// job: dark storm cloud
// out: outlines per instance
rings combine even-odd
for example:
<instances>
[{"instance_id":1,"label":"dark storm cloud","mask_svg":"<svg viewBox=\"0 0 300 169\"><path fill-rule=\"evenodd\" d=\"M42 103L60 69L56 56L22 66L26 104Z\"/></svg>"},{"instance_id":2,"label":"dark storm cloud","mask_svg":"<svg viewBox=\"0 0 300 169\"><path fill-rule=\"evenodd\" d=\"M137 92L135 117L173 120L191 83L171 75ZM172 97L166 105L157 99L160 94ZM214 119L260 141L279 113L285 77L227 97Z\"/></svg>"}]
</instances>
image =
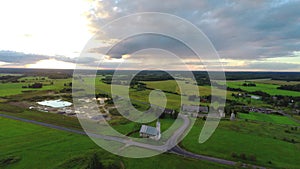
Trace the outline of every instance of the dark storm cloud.
<instances>
[{"instance_id":1,"label":"dark storm cloud","mask_svg":"<svg viewBox=\"0 0 300 169\"><path fill-rule=\"evenodd\" d=\"M190 48L180 41L163 35L159 35L150 33L146 34L145 34L133 36L123 40L111 48L106 54L112 58L122 58L122 55L131 54L132 54L141 50L146 49L153 48L165 50L170 52L178 56L196 56L192 50ZM91 49L91 52L98 53L105 53L106 47L102 48L95 48Z\"/></svg>"},{"instance_id":2,"label":"dark storm cloud","mask_svg":"<svg viewBox=\"0 0 300 169\"><path fill-rule=\"evenodd\" d=\"M163 12L173 14L188 20L194 24L204 32L210 39L216 48L222 58L242 60L253 60L278 57L291 55L292 51L300 51L299 43L300 39L300 1L294 1L290 0L280 1L275 0L271 1L222 1L218 0L208 1L199 1L195 0L191 1L172 0L168 1L144 0L139 1L123 0L118 0L114 1L99 1L98 5L102 7L93 9L93 13L89 17L92 22L92 26L97 29L100 26L119 17L138 12ZM107 17L100 17L100 13L106 13ZM178 48L175 44L173 47Z\"/></svg>"}]
</instances>

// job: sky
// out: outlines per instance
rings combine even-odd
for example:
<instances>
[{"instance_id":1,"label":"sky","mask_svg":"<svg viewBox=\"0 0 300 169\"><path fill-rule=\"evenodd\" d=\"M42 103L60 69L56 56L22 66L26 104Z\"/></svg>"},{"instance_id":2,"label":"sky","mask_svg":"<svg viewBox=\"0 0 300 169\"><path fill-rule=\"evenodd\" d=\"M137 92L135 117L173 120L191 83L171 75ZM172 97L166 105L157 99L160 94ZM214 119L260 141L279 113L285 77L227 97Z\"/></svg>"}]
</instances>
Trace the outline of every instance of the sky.
<instances>
[{"instance_id":1,"label":"sky","mask_svg":"<svg viewBox=\"0 0 300 169\"><path fill-rule=\"evenodd\" d=\"M100 0L96 1L88 0L2 0L0 4L0 67L29 68L50 68L71 69L77 66L84 68L112 69L122 65L122 69L140 69L145 67L162 66L168 64L170 69L181 70L189 69L198 70L204 69L203 64L217 62L221 62L225 70L230 71L300 71L300 0L268 0L264 1L256 0L247 1L233 0L209 0L205 1L191 0L167 0L163 1L153 0L141 0L137 1L127 0ZM119 18L141 12L154 12L167 13L180 17L193 24L206 35L216 50L220 58L219 60L209 59L197 60L189 50L183 47L183 43L168 37L158 37L151 35L136 36L124 40L100 37L97 33L103 31L103 27ZM138 29L138 27L149 27L156 25L162 29L170 29L159 24L157 20L151 20L138 25L132 23L124 24L121 29ZM96 36L97 41L91 49L85 50L91 38ZM103 53L104 49L110 48L119 43L110 54ZM110 33L118 32L118 28L113 28ZM192 40L193 36L187 33L187 37ZM218 70L216 65L213 69ZM102 63L98 66L100 59ZM174 53L180 57L175 56Z\"/></svg>"}]
</instances>

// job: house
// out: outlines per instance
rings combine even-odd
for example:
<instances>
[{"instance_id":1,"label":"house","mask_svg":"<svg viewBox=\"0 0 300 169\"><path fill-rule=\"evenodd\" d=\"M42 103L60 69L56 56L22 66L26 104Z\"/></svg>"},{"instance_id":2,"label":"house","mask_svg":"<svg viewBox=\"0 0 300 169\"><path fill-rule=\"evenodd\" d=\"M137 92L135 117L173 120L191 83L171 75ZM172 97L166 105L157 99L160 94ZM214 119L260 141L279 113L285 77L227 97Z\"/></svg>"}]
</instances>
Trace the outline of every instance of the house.
<instances>
[{"instance_id":1,"label":"house","mask_svg":"<svg viewBox=\"0 0 300 169\"><path fill-rule=\"evenodd\" d=\"M252 95L251 94L251 99L260 100L262 98L260 96Z\"/></svg>"},{"instance_id":2,"label":"house","mask_svg":"<svg viewBox=\"0 0 300 169\"><path fill-rule=\"evenodd\" d=\"M208 107L206 106L199 106L199 112L202 113L208 113L209 111Z\"/></svg>"},{"instance_id":3,"label":"house","mask_svg":"<svg viewBox=\"0 0 300 169\"><path fill-rule=\"evenodd\" d=\"M218 110L219 115L221 118L225 118L225 112L222 110Z\"/></svg>"},{"instance_id":4,"label":"house","mask_svg":"<svg viewBox=\"0 0 300 169\"><path fill-rule=\"evenodd\" d=\"M198 113L199 111L199 106L193 105L182 105L182 108L181 108L183 112L194 113Z\"/></svg>"},{"instance_id":5,"label":"house","mask_svg":"<svg viewBox=\"0 0 300 169\"><path fill-rule=\"evenodd\" d=\"M163 113L172 115L176 112L172 109L169 109L165 108Z\"/></svg>"},{"instance_id":6,"label":"house","mask_svg":"<svg viewBox=\"0 0 300 169\"><path fill-rule=\"evenodd\" d=\"M60 111L60 109L57 113L58 114L62 114L60 115L66 114L65 111Z\"/></svg>"},{"instance_id":7,"label":"house","mask_svg":"<svg viewBox=\"0 0 300 169\"><path fill-rule=\"evenodd\" d=\"M140 137L153 139L154 140L159 140L161 138L160 123L158 120L155 127L144 125L143 124L139 132L140 133Z\"/></svg>"},{"instance_id":8,"label":"house","mask_svg":"<svg viewBox=\"0 0 300 169\"><path fill-rule=\"evenodd\" d=\"M91 120L100 121L98 120L103 120L104 118L104 116L102 115L94 115L96 116L92 116L91 119Z\"/></svg>"},{"instance_id":9,"label":"house","mask_svg":"<svg viewBox=\"0 0 300 169\"><path fill-rule=\"evenodd\" d=\"M235 120L235 114L233 113L231 113L230 119L231 121Z\"/></svg>"},{"instance_id":10,"label":"house","mask_svg":"<svg viewBox=\"0 0 300 169\"><path fill-rule=\"evenodd\" d=\"M189 105L182 105L182 110L183 112L192 113L200 113L198 112L203 113L208 113L209 111L208 107L207 106L203 106Z\"/></svg>"}]
</instances>

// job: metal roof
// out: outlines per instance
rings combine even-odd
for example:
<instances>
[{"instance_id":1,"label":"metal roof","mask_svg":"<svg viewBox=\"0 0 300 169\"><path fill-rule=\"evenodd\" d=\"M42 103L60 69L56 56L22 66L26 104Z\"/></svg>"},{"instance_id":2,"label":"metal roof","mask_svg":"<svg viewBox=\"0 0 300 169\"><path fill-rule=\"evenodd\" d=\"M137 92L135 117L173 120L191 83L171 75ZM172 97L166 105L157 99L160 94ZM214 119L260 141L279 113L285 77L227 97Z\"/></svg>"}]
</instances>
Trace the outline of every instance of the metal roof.
<instances>
[{"instance_id":1,"label":"metal roof","mask_svg":"<svg viewBox=\"0 0 300 169\"><path fill-rule=\"evenodd\" d=\"M198 112L199 110L199 106L191 105L182 105L182 109L183 111L194 112Z\"/></svg>"},{"instance_id":2,"label":"metal roof","mask_svg":"<svg viewBox=\"0 0 300 169\"><path fill-rule=\"evenodd\" d=\"M158 132L156 128L154 127L149 126L145 125L142 125L141 130L140 128L140 133L146 134L154 136L158 135Z\"/></svg>"}]
</instances>

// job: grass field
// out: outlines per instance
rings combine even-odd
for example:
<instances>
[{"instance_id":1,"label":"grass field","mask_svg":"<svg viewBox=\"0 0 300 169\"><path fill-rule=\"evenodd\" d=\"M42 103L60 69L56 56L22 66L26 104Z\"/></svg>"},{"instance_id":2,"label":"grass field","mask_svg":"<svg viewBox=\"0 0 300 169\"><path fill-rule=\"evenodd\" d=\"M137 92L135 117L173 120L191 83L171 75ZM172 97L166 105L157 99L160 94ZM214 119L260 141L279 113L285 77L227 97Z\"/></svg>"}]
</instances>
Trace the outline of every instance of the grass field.
<instances>
[{"instance_id":1,"label":"grass field","mask_svg":"<svg viewBox=\"0 0 300 169\"><path fill-rule=\"evenodd\" d=\"M21 94L25 91L34 91L49 90L58 91L64 88L64 83L68 83L72 81L71 79L55 79L57 80L52 80L54 84L53 85L49 85L49 82L44 82L46 85L39 89L36 89L22 88L22 86L26 86L35 82L39 82L39 80L28 80L28 82L18 83L0 83L0 96L9 96L14 95Z\"/></svg>"},{"instance_id":2,"label":"grass field","mask_svg":"<svg viewBox=\"0 0 300 169\"><path fill-rule=\"evenodd\" d=\"M141 124L129 121L127 123L123 124L112 125L113 128L119 132L125 135L136 130L139 130L141 125ZM168 129L169 129L172 124L174 123L174 119L168 118L164 118L159 120L161 124L161 131L162 133ZM146 124L154 127L156 127L156 121L153 121L153 122ZM131 137L139 137L139 133L135 133L137 134L131 135ZM182 125L182 120L180 120L178 124ZM119 123L118 120L117 123Z\"/></svg>"},{"instance_id":3,"label":"grass field","mask_svg":"<svg viewBox=\"0 0 300 169\"><path fill-rule=\"evenodd\" d=\"M294 131L289 129L291 128L275 125L271 125L267 123L255 123L240 121L222 121L210 139L206 142L202 144L198 143L199 134L203 125L203 121L197 121L195 125L185 139L181 143L186 149L196 153L204 154L217 157L233 160L256 164L273 168L284 168L295 169L299 168L300 164L299 158L300 154L300 131ZM252 155L256 157L256 161L243 160L239 158L233 158L231 153L241 154L245 154L247 158ZM292 143L286 140L290 140L293 139L297 141L297 143ZM287 129L290 132L286 132Z\"/></svg>"},{"instance_id":4,"label":"grass field","mask_svg":"<svg viewBox=\"0 0 300 169\"><path fill-rule=\"evenodd\" d=\"M22 76L22 74L18 74L6 73L0 73L0 77L5 76Z\"/></svg>"},{"instance_id":5,"label":"grass field","mask_svg":"<svg viewBox=\"0 0 300 169\"><path fill-rule=\"evenodd\" d=\"M196 86L190 83L186 84L185 81L179 80L178 81L172 80L168 80L164 81L162 81L146 82L143 83L147 84L147 87L155 89L159 89L164 91L175 92L179 94L188 95L192 95L195 93L192 89L196 87L197 88L199 89L199 95L202 96L207 96L211 94L211 87L209 86ZM181 85L181 91L180 89L179 85L180 87Z\"/></svg>"},{"instance_id":6,"label":"grass field","mask_svg":"<svg viewBox=\"0 0 300 169\"><path fill-rule=\"evenodd\" d=\"M29 119L42 122L68 127L68 128L81 129L81 126L77 118L73 117L66 116L52 113L48 113L36 111L28 110L21 107L10 105L11 104L0 103L0 113L27 119Z\"/></svg>"},{"instance_id":7,"label":"grass field","mask_svg":"<svg viewBox=\"0 0 300 169\"><path fill-rule=\"evenodd\" d=\"M86 168L90 160L90 156L95 153L98 155L103 165L107 166L112 163L122 168L122 166L127 169L154 168L167 169L172 168L176 169L187 168L205 168L209 169L230 168L230 167L197 160L187 159L174 155L166 154L144 159L133 159L118 157L103 150L93 143L88 137L69 133L26 123L0 117L0 168L7 169L41 168L45 169L62 168ZM8 159L14 159L12 160L6 160Z\"/></svg>"},{"instance_id":8,"label":"grass field","mask_svg":"<svg viewBox=\"0 0 300 169\"><path fill-rule=\"evenodd\" d=\"M300 124L296 122L290 118L285 116L275 115L269 114L271 115L266 114L253 112L249 112L249 114L241 113L238 114L238 117L242 119L246 119L250 120L259 121L267 122L276 124L289 125L300 126Z\"/></svg>"},{"instance_id":9,"label":"grass field","mask_svg":"<svg viewBox=\"0 0 300 169\"><path fill-rule=\"evenodd\" d=\"M243 90L250 92L258 91L262 91L267 93L271 95L275 95L292 96L300 96L300 92L284 90L277 89L280 85L269 84L263 83L254 83L257 85L253 87L245 86L243 86L244 81L227 81L227 86L233 88L241 88Z\"/></svg>"},{"instance_id":10,"label":"grass field","mask_svg":"<svg viewBox=\"0 0 300 169\"><path fill-rule=\"evenodd\" d=\"M115 162L128 168L222 168L226 167L201 161L186 159L173 155L165 154L151 158L143 159L135 159L121 158L110 154L99 148L85 136L76 135L43 127L7 119L0 117L0 168L82 168L89 163L89 157L95 152L100 155L101 160L105 163ZM199 144L197 140L204 121L199 120L185 139L181 143L185 148L193 152L227 159L237 161L241 161L276 168L287 168L296 169L300 164L299 158L300 154L300 130L291 130L291 125L298 125L300 124L285 116L269 115L250 112L249 114L239 114L239 118L248 120L239 120L232 122L226 121L222 121L219 127L210 139L205 144ZM3 98L3 101L10 99L10 101L27 101L32 99L48 97L48 91L58 91L65 88L64 83L69 83L72 79L51 80L43 77L25 77L23 83L0 83L0 96L10 96ZM6 103L0 103L0 113L6 114L67 127L78 129L82 129L76 118L47 113L26 110ZM228 81L227 86L234 88L240 88L247 91L263 91L273 95L300 96L300 92L297 92L277 89L278 85L295 83L297 82L290 82L266 80L254 80L257 86L255 87L249 87L241 86L245 81ZM161 90L180 93L180 91L175 81L167 81L145 82L148 87ZM130 97L133 103L139 104L144 109L148 106L142 102L148 102L148 96L152 90L146 90L138 91L135 89L130 89ZM122 123L117 119L113 127L125 135L136 129L137 125L131 122ZM177 110L179 109L181 100L180 95L171 93L165 93L168 100L167 107ZM110 85L104 83L99 80L103 77L98 76L95 82L96 93L110 93ZM41 89L23 89L22 86L29 83L40 82L47 84L52 80L54 85L46 85ZM198 86L199 91L201 96L212 94L209 86ZM173 119L161 119L162 131L166 130L173 123ZM252 99L251 105L263 107L271 107L262 101ZM188 95L192 93L189 85L180 80L179 83L186 86L187 90L183 90L183 94ZM236 100L240 103L248 104L248 100L238 99L231 97L231 92L227 92L227 98ZM239 154L245 154L248 159L244 159L232 157L232 153ZM90 84L94 83L93 79L85 76L84 81ZM7 157L12 158L13 164L7 165ZM188 101L188 96L183 96L183 100L187 103L196 104ZM256 161L249 161L249 156L256 156ZM51 97L61 97L61 94L51 94ZM26 94L22 91L34 91ZM155 127L155 121L150 124ZM300 117L296 116L294 117L300 119ZM133 136L137 136L136 132ZM123 86L118 86L122 89Z\"/></svg>"},{"instance_id":11,"label":"grass field","mask_svg":"<svg viewBox=\"0 0 300 169\"><path fill-rule=\"evenodd\" d=\"M300 81L289 81L275 80L253 80L253 82L258 83L268 84L281 85L291 85L300 84Z\"/></svg>"}]
</instances>

